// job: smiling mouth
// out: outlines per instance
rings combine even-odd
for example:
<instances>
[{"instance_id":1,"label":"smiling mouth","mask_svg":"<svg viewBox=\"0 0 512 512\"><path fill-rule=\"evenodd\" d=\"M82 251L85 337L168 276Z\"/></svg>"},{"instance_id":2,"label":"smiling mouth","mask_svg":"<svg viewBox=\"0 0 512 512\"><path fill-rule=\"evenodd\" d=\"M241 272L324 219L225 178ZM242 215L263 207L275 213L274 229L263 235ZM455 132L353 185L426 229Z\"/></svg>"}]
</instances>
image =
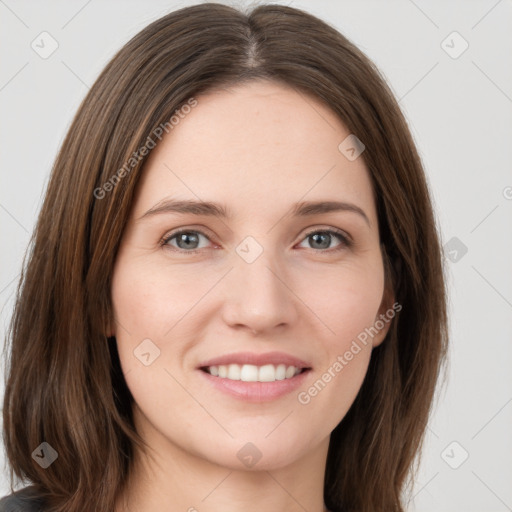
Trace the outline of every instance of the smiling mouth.
<instances>
[{"instance_id":1,"label":"smiling mouth","mask_svg":"<svg viewBox=\"0 0 512 512\"><path fill-rule=\"evenodd\" d=\"M311 368L300 368L292 365L278 364L279 365L269 364L259 366L248 364L238 365L240 364L230 364L226 365L215 365L202 367L199 369L213 376L230 380L248 382L271 382L291 379L296 376L307 371L311 370Z\"/></svg>"}]
</instances>

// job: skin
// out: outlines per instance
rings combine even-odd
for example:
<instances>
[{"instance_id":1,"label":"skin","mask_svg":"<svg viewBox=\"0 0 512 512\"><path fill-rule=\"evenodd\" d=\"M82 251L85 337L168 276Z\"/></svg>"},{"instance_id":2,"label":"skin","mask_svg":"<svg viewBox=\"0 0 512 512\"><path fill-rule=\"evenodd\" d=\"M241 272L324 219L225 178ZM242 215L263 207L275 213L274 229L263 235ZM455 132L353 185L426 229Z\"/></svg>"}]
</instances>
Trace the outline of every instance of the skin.
<instances>
[{"instance_id":1,"label":"skin","mask_svg":"<svg viewBox=\"0 0 512 512\"><path fill-rule=\"evenodd\" d=\"M350 132L330 109L317 100L277 83L260 80L196 97L198 103L151 152L139 185L114 268L112 295L115 317L111 331L116 337L121 364L135 402L134 415L137 430L153 450L154 458L145 458L137 451L129 484L121 494L115 511L224 511L323 512L323 484L330 433L344 417L358 393L367 370L372 348L382 342L390 326L389 321L331 381L305 405L298 402L297 392L309 389L347 349L360 333L373 324L394 302L386 291L376 209L370 177L362 157L350 162L337 148ZM308 361L312 369L301 389L265 403L248 403L213 389L196 368L199 363L226 353L245 351L260 353L279 350ZM232 219L170 212L141 217L147 210L169 198L222 202L232 214ZM370 222L350 211L329 212L301 218L287 215L294 202L342 200L363 208ZM161 353L148 367L133 355L138 345L149 337ZM264 251L250 264L234 250L248 236L252 236ZM250 441L261 452L261 459L249 469L238 459L237 452ZM353 238L352 248L328 235L316 243L311 235L328 229L337 229ZM185 245L177 237L160 246L161 239L184 227L198 237Z\"/></svg>"}]
</instances>

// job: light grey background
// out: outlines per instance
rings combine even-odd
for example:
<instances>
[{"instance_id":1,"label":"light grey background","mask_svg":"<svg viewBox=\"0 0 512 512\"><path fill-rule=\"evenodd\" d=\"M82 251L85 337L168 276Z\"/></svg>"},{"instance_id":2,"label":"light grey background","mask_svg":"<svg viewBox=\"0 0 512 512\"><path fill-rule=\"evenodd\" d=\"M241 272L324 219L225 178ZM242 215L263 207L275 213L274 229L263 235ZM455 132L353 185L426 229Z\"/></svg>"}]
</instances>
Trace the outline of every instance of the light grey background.
<instances>
[{"instance_id":1,"label":"light grey background","mask_svg":"<svg viewBox=\"0 0 512 512\"><path fill-rule=\"evenodd\" d=\"M512 379L510 369L512 358L512 114L512 1L373 1L295 0L282 3L305 9L329 22L360 47L380 68L396 95L409 122L428 174L449 264L451 343L448 379L431 420L423 453L423 461L408 510L420 512L512 512ZM13 297L25 248L34 225L53 160L81 99L111 56L138 31L165 13L197 2L153 1L26 1L0 0L0 143L1 147L0 228L1 249L0 282L1 326L4 330L12 310ZM31 48L31 43L49 49L51 41L39 35L45 30L58 42L58 49L45 60ZM6 471L0 474L0 494L7 493ZM459 57L466 40L470 47Z\"/></svg>"}]
</instances>

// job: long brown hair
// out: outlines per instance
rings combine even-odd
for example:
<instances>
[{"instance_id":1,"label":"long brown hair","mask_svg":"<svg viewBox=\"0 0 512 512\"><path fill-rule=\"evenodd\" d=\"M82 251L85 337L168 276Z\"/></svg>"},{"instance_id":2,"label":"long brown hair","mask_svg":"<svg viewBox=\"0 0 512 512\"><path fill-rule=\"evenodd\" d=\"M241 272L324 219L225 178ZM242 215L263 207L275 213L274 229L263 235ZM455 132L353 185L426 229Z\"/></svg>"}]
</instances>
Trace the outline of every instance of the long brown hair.
<instances>
[{"instance_id":1,"label":"long brown hair","mask_svg":"<svg viewBox=\"0 0 512 512\"><path fill-rule=\"evenodd\" d=\"M4 440L13 491L14 475L35 485L48 507L53 512L111 511L130 470L135 445L144 450L145 444L134 428L131 408L133 400L125 382L114 343L106 342L107 326L114 322L110 291L113 265L146 157L140 150L159 126L167 124L174 113L203 92L256 79L272 79L325 102L367 147L362 155L369 170L375 193L387 283L402 309L395 317L384 342L373 350L368 372L352 407L332 433L326 466L324 500L330 511L403 511L402 495L420 451L447 348L446 290L440 237L422 164L405 120L392 93L373 63L355 46L330 25L301 10L279 5L258 5L249 14L221 4L205 3L170 12L138 33L109 62L81 104L56 159L41 210L25 260L6 346L6 382L3 415ZM31 455L45 441L59 453L56 461L45 469Z\"/></svg>"}]
</instances>

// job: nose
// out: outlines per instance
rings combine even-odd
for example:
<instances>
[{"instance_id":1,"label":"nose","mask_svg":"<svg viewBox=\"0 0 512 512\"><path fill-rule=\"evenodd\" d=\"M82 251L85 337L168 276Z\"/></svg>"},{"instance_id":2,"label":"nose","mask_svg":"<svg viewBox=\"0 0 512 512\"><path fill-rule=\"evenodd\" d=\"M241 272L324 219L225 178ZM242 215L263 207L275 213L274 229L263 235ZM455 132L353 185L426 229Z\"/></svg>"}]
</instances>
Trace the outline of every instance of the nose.
<instances>
[{"instance_id":1,"label":"nose","mask_svg":"<svg viewBox=\"0 0 512 512\"><path fill-rule=\"evenodd\" d=\"M276 262L274 258L264 253L255 261L249 264L242 260L235 263L235 267L224 280L224 290L223 319L226 324L235 329L244 329L254 334L269 333L278 328L283 329L287 326L291 326L300 317L297 308L300 302L293 292L293 285L287 275Z\"/></svg>"}]
</instances>

